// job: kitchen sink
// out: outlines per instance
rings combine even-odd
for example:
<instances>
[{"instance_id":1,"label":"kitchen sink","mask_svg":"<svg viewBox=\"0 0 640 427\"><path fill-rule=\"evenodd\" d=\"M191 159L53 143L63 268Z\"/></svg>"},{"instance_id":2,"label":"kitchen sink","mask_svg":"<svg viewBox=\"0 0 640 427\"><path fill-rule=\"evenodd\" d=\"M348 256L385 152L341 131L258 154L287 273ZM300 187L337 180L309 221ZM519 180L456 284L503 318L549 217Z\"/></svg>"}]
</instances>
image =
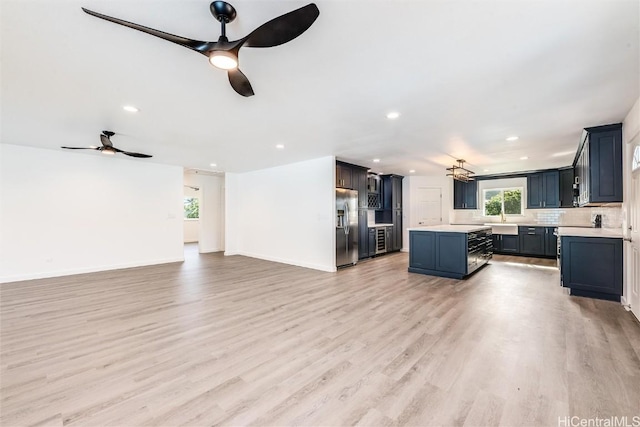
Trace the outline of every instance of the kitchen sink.
<instances>
[{"instance_id":1,"label":"kitchen sink","mask_svg":"<svg viewBox=\"0 0 640 427\"><path fill-rule=\"evenodd\" d=\"M492 227L492 234L518 235L518 225L511 223L485 223L484 225Z\"/></svg>"}]
</instances>

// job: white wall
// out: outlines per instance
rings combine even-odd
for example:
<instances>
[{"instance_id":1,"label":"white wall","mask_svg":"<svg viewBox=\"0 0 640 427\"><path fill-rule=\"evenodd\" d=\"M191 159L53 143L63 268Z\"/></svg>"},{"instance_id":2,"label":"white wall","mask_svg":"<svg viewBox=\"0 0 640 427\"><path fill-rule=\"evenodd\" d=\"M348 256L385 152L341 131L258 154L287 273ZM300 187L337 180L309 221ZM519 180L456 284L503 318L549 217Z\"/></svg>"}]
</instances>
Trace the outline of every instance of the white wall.
<instances>
[{"instance_id":1,"label":"white wall","mask_svg":"<svg viewBox=\"0 0 640 427\"><path fill-rule=\"evenodd\" d=\"M199 242L199 237L200 221L197 219L184 219L183 224L183 239L184 243L195 243Z\"/></svg>"},{"instance_id":2,"label":"white wall","mask_svg":"<svg viewBox=\"0 0 640 427\"><path fill-rule=\"evenodd\" d=\"M4 282L179 261L183 260L182 168L156 164L147 161L102 155L97 153L42 149L4 144L0 144L0 282Z\"/></svg>"},{"instance_id":3,"label":"white wall","mask_svg":"<svg viewBox=\"0 0 640 427\"><path fill-rule=\"evenodd\" d=\"M220 175L215 175L200 171L188 171L184 176L185 185L198 187L199 191L192 193L198 195L200 206L200 218L197 223L199 227L198 233L199 253L223 251L225 248L224 224L225 220L225 178Z\"/></svg>"},{"instance_id":4,"label":"white wall","mask_svg":"<svg viewBox=\"0 0 640 427\"><path fill-rule=\"evenodd\" d=\"M442 198L441 205L441 215L443 224L448 224L450 208L453 203L452 198L453 186L451 178L447 177L443 174L442 176L408 176L403 179L403 247L402 251L409 251L409 241L408 228L418 226L418 221L417 214L411 201L416 199L416 193L419 188L437 188L441 189Z\"/></svg>"},{"instance_id":5,"label":"white wall","mask_svg":"<svg viewBox=\"0 0 640 427\"><path fill-rule=\"evenodd\" d=\"M335 199L335 157L324 157L317 159L246 173L226 175L226 255L238 254L326 271L335 271L335 232L334 221Z\"/></svg>"},{"instance_id":6,"label":"white wall","mask_svg":"<svg viewBox=\"0 0 640 427\"><path fill-rule=\"evenodd\" d=\"M630 182L631 174L631 160L626 154L628 153L626 145L632 142L640 133L640 97L638 99L623 121L623 126L622 131L623 137L624 169L624 176L623 185L625 193L625 202L622 207L625 216L623 226L623 232L628 235L627 227L629 220L628 213L629 209L628 202L629 201L632 187ZM632 253L626 242L625 244L625 268L623 294L623 304L627 304L626 296L630 295L632 283L630 279L632 271ZM640 201L636 200L635 209L640 209L638 205Z\"/></svg>"}]
</instances>

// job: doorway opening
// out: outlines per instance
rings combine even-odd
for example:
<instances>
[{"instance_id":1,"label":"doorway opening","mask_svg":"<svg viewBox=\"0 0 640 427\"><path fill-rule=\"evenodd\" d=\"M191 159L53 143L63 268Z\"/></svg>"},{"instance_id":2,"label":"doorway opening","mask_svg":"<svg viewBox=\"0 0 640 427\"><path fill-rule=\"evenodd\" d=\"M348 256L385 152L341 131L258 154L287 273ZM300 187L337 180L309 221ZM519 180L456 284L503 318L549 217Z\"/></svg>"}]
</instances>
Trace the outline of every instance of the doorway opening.
<instances>
[{"instance_id":1,"label":"doorway opening","mask_svg":"<svg viewBox=\"0 0 640 427\"><path fill-rule=\"evenodd\" d=\"M185 259L204 253L224 251L224 231L225 197L224 174L217 172L194 169L187 169L184 171L183 182L184 186L183 197L184 226L183 233L184 253Z\"/></svg>"}]
</instances>

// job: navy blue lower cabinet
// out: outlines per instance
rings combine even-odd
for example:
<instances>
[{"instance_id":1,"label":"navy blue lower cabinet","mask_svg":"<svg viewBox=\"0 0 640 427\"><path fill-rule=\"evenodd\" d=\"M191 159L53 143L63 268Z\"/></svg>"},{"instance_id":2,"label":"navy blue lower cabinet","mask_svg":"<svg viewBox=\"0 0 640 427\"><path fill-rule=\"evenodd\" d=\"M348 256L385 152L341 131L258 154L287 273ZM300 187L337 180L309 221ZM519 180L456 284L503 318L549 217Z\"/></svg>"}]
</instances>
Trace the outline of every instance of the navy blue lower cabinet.
<instances>
[{"instance_id":1,"label":"navy blue lower cabinet","mask_svg":"<svg viewBox=\"0 0 640 427\"><path fill-rule=\"evenodd\" d=\"M519 245L520 253L524 255L545 255L545 227L537 227L519 226Z\"/></svg>"},{"instance_id":2,"label":"navy blue lower cabinet","mask_svg":"<svg viewBox=\"0 0 640 427\"><path fill-rule=\"evenodd\" d=\"M417 231L409 231L409 272L461 279L487 263L491 257L492 251L492 236L490 231L484 231L473 233L453 232Z\"/></svg>"},{"instance_id":3,"label":"navy blue lower cabinet","mask_svg":"<svg viewBox=\"0 0 640 427\"><path fill-rule=\"evenodd\" d=\"M410 261L409 259L410 266L421 269L434 270L436 265L436 253L435 249L436 241L436 233L430 232L410 232L410 244L411 250L409 255Z\"/></svg>"},{"instance_id":4,"label":"navy blue lower cabinet","mask_svg":"<svg viewBox=\"0 0 640 427\"><path fill-rule=\"evenodd\" d=\"M517 254L520 252L519 243L519 235L501 235L501 253L512 253Z\"/></svg>"},{"instance_id":5,"label":"navy blue lower cabinet","mask_svg":"<svg viewBox=\"0 0 640 427\"><path fill-rule=\"evenodd\" d=\"M457 275L464 276L467 272L467 233L456 233L444 232L442 233L436 233L436 270L443 272L448 272Z\"/></svg>"},{"instance_id":6,"label":"navy blue lower cabinet","mask_svg":"<svg viewBox=\"0 0 640 427\"><path fill-rule=\"evenodd\" d=\"M619 302L622 294L623 254L622 238L581 237L561 236L561 280L564 287L570 288L570 295L582 296L610 300Z\"/></svg>"}]
</instances>

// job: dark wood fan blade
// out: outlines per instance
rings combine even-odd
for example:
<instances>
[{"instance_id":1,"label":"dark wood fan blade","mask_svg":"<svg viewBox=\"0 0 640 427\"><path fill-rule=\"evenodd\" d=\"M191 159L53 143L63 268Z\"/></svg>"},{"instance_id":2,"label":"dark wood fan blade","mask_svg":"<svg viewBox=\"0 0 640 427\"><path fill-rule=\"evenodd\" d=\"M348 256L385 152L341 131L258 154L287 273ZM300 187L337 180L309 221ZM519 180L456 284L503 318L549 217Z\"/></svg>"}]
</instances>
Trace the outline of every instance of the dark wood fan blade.
<instances>
[{"instance_id":1,"label":"dark wood fan blade","mask_svg":"<svg viewBox=\"0 0 640 427\"><path fill-rule=\"evenodd\" d=\"M153 156L151 155L143 154L141 153L129 152L115 148L114 146L113 149L113 150L119 153L121 153L132 157L143 158L149 158Z\"/></svg>"},{"instance_id":2,"label":"dark wood fan blade","mask_svg":"<svg viewBox=\"0 0 640 427\"><path fill-rule=\"evenodd\" d=\"M248 79L238 68L228 71L228 77L231 85L236 92L241 95L246 97L253 96L254 92Z\"/></svg>"},{"instance_id":3,"label":"dark wood fan blade","mask_svg":"<svg viewBox=\"0 0 640 427\"><path fill-rule=\"evenodd\" d=\"M100 137L101 143L102 141L103 146L110 147L112 147L112 143L109 138L105 135L101 134Z\"/></svg>"},{"instance_id":4,"label":"dark wood fan blade","mask_svg":"<svg viewBox=\"0 0 640 427\"><path fill-rule=\"evenodd\" d=\"M85 8L81 8L84 12L93 16L115 23L152 35L193 50L207 56L207 51L211 50L216 44L215 42L210 42L194 40L164 32L130 22L98 13Z\"/></svg>"},{"instance_id":5,"label":"dark wood fan blade","mask_svg":"<svg viewBox=\"0 0 640 427\"><path fill-rule=\"evenodd\" d=\"M132 152L120 151L124 154L132 157L143 158L150 158L153 156L151 155L150 155L139 153Z\"/></svg>"},{"instance_id":6,"label":"dark wood fan blade","mask_svg":"<svg viewBox=\"0 0 640 427\"><path fill-rule=\"evenodd\" d=\"M66 149L86 149L95 150L99 150L99 148L95 147L73 147L61 146L61 148Z\"/></svg>"},{"instance_id":7,"label":"dark wood fan blade","mask_svg":"<svg viewBox=\"0 0 640 427\"><path fill-rule=\"evenodd\" d=\"M249 47L271 47L280 45L289 42L304 33L315 21L319 15L319 10L314 3L310 4L280 16L260 26L243 39L244 41L243 45Z\"/></svg>"}]
</instances>

